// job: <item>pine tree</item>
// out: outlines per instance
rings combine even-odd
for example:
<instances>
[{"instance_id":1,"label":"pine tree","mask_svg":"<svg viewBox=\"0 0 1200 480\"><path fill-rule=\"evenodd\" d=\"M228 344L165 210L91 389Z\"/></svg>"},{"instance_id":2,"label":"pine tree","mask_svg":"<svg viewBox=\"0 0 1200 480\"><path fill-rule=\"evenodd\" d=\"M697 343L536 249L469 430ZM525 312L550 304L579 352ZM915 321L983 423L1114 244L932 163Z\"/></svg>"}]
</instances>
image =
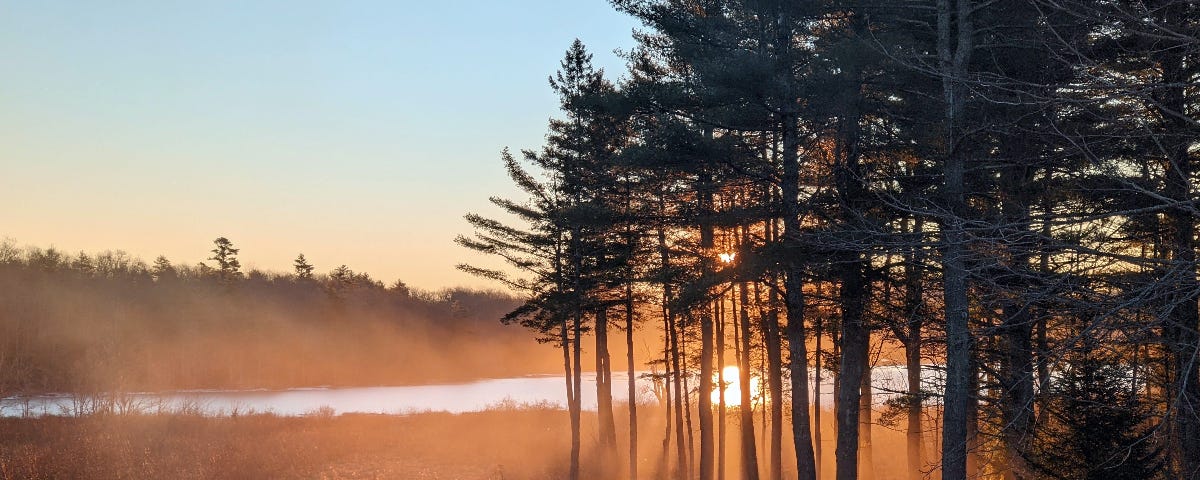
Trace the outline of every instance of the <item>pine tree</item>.
<instances>
[{"instance_id":1,"label":"pine tree","mask_svg":"<svg viewBox=\"0 0 1200 480\"><path fill-rule=\"evenodd\" d=\"M221 281L228 282L241 278L240 263L236 256L239 252L239 249L233 247L233 243L224 237L220 237L214 240L215 248L210 252L214 255L208 259L217 262L216 274Z\"/></svg>"},{"instance_id":2,"label":"pine tree","mask_svg":"<svg viewBox=\"0 0 1200 480\"><path fill-rule=\"evenodd\" d=\"M524 304L503 317L504 323L516 323L536 331L540 342L556 342L562 351L567 402L571 432L569 479L580 479L580 399L579 364L581 316L573 307L576 303L572 297L567 273L568 263L566 258L567 236L557 216L566 201L551 182L540 180L529 173L506 149L502 155L509 176L529 198L525 203L494 197L490 201L521 222L519 226L511 226L503 222L475 214L467 214L466 219L475 229L473 236L457 236L456 243L475 251L498 257L517 273L511 273L505 270L460 264L459 269L481 277L497 281L525 296Z\"/></svg>"},{"instance_id":3,"label":"pine tree","mask_svg":"<svg viewBox=\"0 0 1200 480\"><path fill-rule=\"evenodd\" d=\"M164 281L173 279L177 277L177 273L175 268L165 256L159 255L155 260L151 272L156 281Z\"/></svg>"},{"instance_id":4,"label":"pine tree","mask_svg":"<svg viewBox=\"0 0 1200 480\"><path fill-rule=\"evenodd\" d=\"M315 267L308 262L303 253L300 253L294 261L294 269L296 277L301 280L308 280L312 279L312 275Z\"/></svg>"},{"instance_id":5,"label":"pine tree","mask_svg":"<svg viewBox=\"0 0 1200 480\"><path fill-rule=\"evenodd\" d=\"M564 118L551 120L546 144L541 151L523 151L524 160L540 170L547 180L536 180L506 151L503 157L511 178L533 199L530 206L496 198L492 201L528 224L528 229L510 227L496 221L476 216L467 216L477 230L475 238L460 237L457 242L475 250L500 256L534 277L525 279L513 278L496 270L464 266L465 271L504 282L528 293L528 303L507 317L548 334L557 324L566 363L572 432L571 478L578 478L578 469L581 375L581 336L585 319L592 317L595 336L601 474L606 475L616 458L616 433L611 392L611 356L607 349L608 310L623 302L623 260L630 247L621 238L617 213L620 189L613 162L625 136L623 117L611 111L615 89L591 63L592 56L577 39L566 52L559 69L548 83L559 96Z\"/></svg>"},{"instance_id":6,"label":"pine tree","mask_svg":"<svg viewBox=\"0 0 1200 480\"><path fill-rule=\"evenodd\" d=\"M1092 480L1137 480L1161 478L1164 465L1161 446L1151 438L1151 410L1137 394L1137 380L1130 376L1130 370L1108 360L1094 347L1086 347L1072 354L1068 369L1056 383L1051 410L1053 421L1041 435L1035 463L1037 470L1049 477Z\"/></svg>"}]
</instances>

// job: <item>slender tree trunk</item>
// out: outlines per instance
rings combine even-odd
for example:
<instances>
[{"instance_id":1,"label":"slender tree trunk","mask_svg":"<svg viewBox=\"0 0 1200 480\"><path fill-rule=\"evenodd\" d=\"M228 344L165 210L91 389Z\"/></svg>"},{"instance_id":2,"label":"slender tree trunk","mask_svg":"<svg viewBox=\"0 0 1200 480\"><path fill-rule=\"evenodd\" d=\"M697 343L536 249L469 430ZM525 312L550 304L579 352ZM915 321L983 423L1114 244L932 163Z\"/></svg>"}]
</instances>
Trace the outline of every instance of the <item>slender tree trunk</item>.
<instances>
[{"instance_id":1,"label":"slender tree trunk","mask_svg":"<svg viewBox=\"0 0 1200 480\"><path fill-rule=\"evenodd\" d=\"M788 61L780 61L778 77L785 80L783 96L786 100L779 114L781 149L780 161L781 167L780 190L783 213L783 245L793 252L784 266L784 296L790 359L792 434L797 465L798 480L815 480L818 467L814 455L807 386L808 377L807 338L804 322L803 265L795 260L800 250L801 223L799 142L798 91L794 84L793 65ZM763 332L770 335L767 343L771 385L772 419L771 480L779 480L782 476L782 393L780 340L777 313L771 316L772 327ZM790 58L795 34L790 10L779 6L775 13L777 55L785 59ZM774 301L771 310L777 312Z\"/></svg>"},{"instance_id":2,"label":"slender tree trunk","mask_svg":"<svg viewBox=\"0 0 1200 480\"><path fill-rule=\"evenodd\" d=\"M769 406L770 412L770 439L768 479L773 480L782 480L783 394L782 375L782 352L778 310L775 305L778 301L772 290L772 305L765 319L763 333L766 349L766 358L768 395L764 396L764 408ZM798 382L793 382L793 386L798 384L802 387L807 383L804 379Z\"/></svg>"},{"instance_id":3,"label":"slender tree trunk","mask_svg":"<svg viewBox=\"0 0 1200 480\"><path fill-rule=\"evenodd\" d=\"M716 344L718 387L718 417L717 480L725 480L726 472L727 409L726 392L727 380L724 373L725 361L725 317L724 294L722 294L717 301Z\"/></svg>"},{"instance_id":4,"label":"slender tree trunk","mask_svg":"<svg viewBox=\"0 0 1200 480\"><path fill-rule=\"evenodd\" d=\"M1193 190L1193 162L1190 147L1196 138L1194 125L1179 117L1188 113L1187 86L1194 81L1187 71L1195 65L1189 65L1179 47L1161 50L1155 55L1162 69L1162 85L1156 93L1156 99L1168 132L1163 137L1168 161L1165 167L1164 194L1174 205L1167 212L1172 282L1173 296L1164 330L1166 346L1170 356L1171 402L1174 424L1171 449L1182 479L1200 479L1200 308L1197 297L1200 293L1200 280L1197 276L1196 237L1197 226ZM1188 31L1183 23L1190 18L1186 2L1176 1L1167 6L1164 14L1166 24L1176 31Z\"/></svg>"},{"instance_id":5,"label":"slender tree trunk","mask_svg":"<svg viewBox=\"0 0 1200 480\"><path fill-rule=\"evenodd\" d=\"M769 409L767 404L766 397L768 393L769 387L763 386L761 382L757 397L757 401L760 407L759 412L759 424L761 427L759 431L759 441L758 445L760 449L759 455L762 456L764 451L769 452L769 442L773 440L767 436L769 430L772 426L768 414ZM765 380L768 376L765 358L760 358L758 365L758 377Z\"/></svg>"},{"instance_id":6,"label":"slender tree trunk","mask_svg":"<svg viewBox=\"0 0 1200 480\"><path fill-rule=\"evenodd\" d=\"M563 356L567 398L567 404L569 413L571 430L571 444L569 474L570 480L579 480L579 455L580 435L578 417L575 407L576 403L575 399L578 393L574 388L574 373L571 360L571 342L569 336L568 318L564 316L563 320L560 326L560 340Z\"/></svg>"},{"instance_id":7,"label":"slender tree trunk","mask_svg":"<svg viewBox=\"0 0 1200 480\"><path fill-rule=\"evenodd\" d=\"M794 260L787 264L784 276L785 296L786 328L789 342L792 408L792 433L797 464L798 480L815 480L818 468L814 456L812 434L807 387L808 367L806 336L804 323L803 266ZM791 111L781 115L782 145L782 166L781 191L784 214L783 219L783 242L793 249L799 249L798 240L801 233L800 212L800 194L798 117ZM777 459L774 447L772 453L772 480L778 480ZM777 358L778 353L768 353Z\"/></svg>"},{"instance_id":8,"label":"slender tree trunk","mask_svg":"<svg viewBox=\"0 0 1200 480\"><path fill-rule=\"evenodd\" d=\"M683 404L680 363L679 341L677 332L674 312L668 306L673 300L672 290L668 279L664 279L663 290L663 304L664 318L666 330L665 334L668 338L671 376L668 381L673 381L674 412L676 447L676 478L690 477L688 470L690 466L687 461L683 435L684 422L683 417ZM657 229L657 239L660 262L660 267L664 273L670 269L669 252L667 246L665 228L660 225ZM658 206L660 214L666 210L664 198L659 197Z\"/></svg>"},{"instance_id":9,"label":"slender tree trunk","mask_svg":"<svg viewBox=\"0 0 1200 480\"><path fill-rule=\"evenodd\" d=\"M822 402L821 398L822 392L822 344L824 333L824 320L818 315L815 319L815 341L813 387L813 417L812 424L814 455L814 478L820 478L822 474L823 461L822 452ZM818 297L820 293L818 289Z\"/></svg>"},{"instance_id":10,"label":"slender tree trunk","mask_svg":"<svg viewBox=\"0 0 1200 480\"><path fill-rule=\"evenodd\" d=\"M688 338L685 330L687 325L681 325L679 337L680 339L680 356L682 368L683 405L687 445L687 453L688 477L692 479L694 469L696 466L695 443L695 430L693 423L691 389L689 382L691 369L688 364Z\"/></svg>"},{"instance_id":11,"label":"slender tree trunk","mask_svg":"<svg viewBox=\"0 0 1200 480\"><path fill-rule=\"evenodd\" d=\"M921 470L924 464L922 415L923 415L923 394L921 390L921 364L922 328L924 311L923 288L921 270L924 259L922 241L924 227L922 219L913 220L912 234L915 239L913 244L909 249L905 264L905 306L906 324L904 340L907 380L907 423L906 434L909 480L918 480L924 477Z\"/></svg>"},{"instance_id":12,"label":"slender tree trunk","mask_svg":"<svg viewBox=\"0 0 1200 480\"><path fill-rule=\"evenodd\" d=\"M1200 291L1200 281L1197 277L1196 268L1195 240L1196 222L1192 214L1176 211L1169 214L1172 231L1172 269L1179 272L1179 285L1173 287L1180 293L1171 308L1166 329L1171 360L1171 388L1176 430L1173 447L1182 479L1200 479L1200 369L1200 332L1200 311L1197 304L1197 295ZM1176 161L1178 172L1168 172L1172 177L1190 178L1190 166L1185 154L1181 152ZM1171 198L1186 198L1188 186L1178 186ZM1183 182L1172 179L1167 184Z\"/></svg>"},{"instance_id":13,"label":"slender tree trunk","mask_svg":"<svg viewBox=\"0 0 1200 480\"><path fill-rule=\"evenodd\" d=\"M839 403L842 382L840 377L841 369L839 365L837 369L832 371L832 396L834 419L832 423L835 446L835 465L837 460L836 445L839 425L838 421ZM839 359L839 364L842 356L841 350L842 346L841 335L841 325L840 318L830 331L833 358Z\"/></svg>"},{"instance_id":14,"label":"slender tree trunk","mask_svg":"<svg viewBox=\"0 0 1200 480\"><path fill-rule=\"evenodd\" d=\"M967 366L971 342L967 318L968 314L966 293L967 275L964 259L965 251L961 219L953 218L948 220L949 228L944 229L945 252L943 256L944 296L947 337L947 382L944 406L942 443L943 455L943 476L947 479L965 479L966 435L966 406L970 393L968 388L969 370ZM959 184L961 188L961 170L959 170Z\"/></svg>"},{"instance_id":15,"label":"slender tree trunk","mask_svg":"<svg viewBox=\"0 0 1200 480\"><path fill-rule=\"evenodd\" d=\"M714 339L713 312L710 307L704 307L700 313L701 347L699 362L699 390L697 396L697 403L700 441L699 480L712 480L714 467L713 422L712 400L710 393L713 389L713 372L712 368ZM713 179L710 172L703 170L698 177L697 182L700 240L700 247L710 252L714 246L714 232L712 217L714 208ZM713 270L712 263L715 259L705 258L700 261L702 275L711 275ZM713 138L713 128L704 128L704 136L710 142Z\"/></svg>"},{"instance_id":16,"label":"slender tree trunk","mask_svg":"<svg viewBox=\"0 0 1200 480\"><path fill-rule=\"evenodd\" d=\"M838 121L836 156L839 162L834 173L839 209L839 223L848 246L839 248L837 274L842 283L839 294L842 311L841 332L841 356L836 414L838 425L836 455L838 480L859 479L860 405L862 379L867 366L865 362L869 348L870 332L865 317L866 302L869 297L870 284L866 278L869 265L864 252L866 247L857 232L864 228L859 217L866 214L870 205L869 192L864 182L860 161L861 113L858 102L862 95L863 82L861 70L847 69L842 74L847 85L848 101L843 103ZM858 35L866 35L866 19L860 14L852 13L848 19L850 28Z\"/></svg>"},{"instance_id":17,"label":"slender tree trunk","mask_svg":"<svg viewBox=\"0 0 1200 480\"><path fill-rule=\"evenodd\" d=\"M911 341L905 345L905 350L908 390L906 442L907 442L907 456L909 475L909 480L920 480L923 476L921 470L923 466L922 401L923 395L921 391L921 357L919 336L916 341Z\"/></svg>"},{"instance_id":18,"label":"slender tree trunk","mask_svg":"<svg viewBox=\"0 0 1200 480\"><path fill-rule=\"evenodd\" d=\"M858 423L859 397L863 382L863 353L866 349L866 329L863 323L862 305L859 304L857 290L863 287L862 275L855 275L851 272L842 278L841 363L838 376L838 406L836 406L836 419L838 419L838 446L834 453L838 467L838 480L858 480Z\"/></svg>"},{"instance_id":19,"label":"slender tree trunk","mask_svg":"<svg viewBox=\"0 0 1200 480\"><path fill-rule=\"evenodd\" d=\"M574 393L569 410L570 419L572 427L572 463L571 480L578 480L580 475L579 466L579 459L581 444L580 434L581 424L581 378L582 374L581 361L581 337L583 317L582 313L577 311L574 315L572 330L573 339L572 380L573 384L572 389Z\"/></svg>"},{"instance_id":20,"label":"slender tree trunk","mask_svg":"<svg viewBox=\"0 0 1200 480\"><path fill-rule=\"evenodd\" d=\"M1038 423L1047 410L1046 405L1047 399L1051 398L1049 394L1050 385L1049 362L1050 349L1048 340L1047 329L1048 315L1043 311L1039 311L1036 320L1035 328L1036 354L1036 367L1038 378L1038 393L1037 397L1041 399L1038 412ZM1041 242L1047 242L1052 236L1051 221L1053 211L1052 202L1052 197L1048 195L1043 195L1043 213L1044 219L1041 226ZM1048 246L1044 245L1039 248L1041 252L1039 260L1040 272L1045 275L1050 273L1050 252ZM1050 174L1048 168L1046 174Z\"/></svg>"},{"instance_id":21,"label":"slender tree trunk","mask_svg":"<svg viewBox=\"0 0 1200 480\"><path fill-rule=\"evenodd\" d=\"M836 407L836 415L838 427L836 452L837 480L855 480L859 478L858 466L860 391L865 368L864 360L868 345L869 332L863 322L862 290L866 287L859 262L849 262L843 266L846 270L843 274L841 290L842 311L841 360L840 364L838 400Z\"/></svg>"},{"instance_id":22,"label":"slender tree trunk","mask_svg":"<svg viewBox=\"0 0 1200 480\"><path fill-rule=\"evenodd\" d=\"M749 312L746 306L748 299L748 293L745 283L739 284L741 305L740 326L739 375L740 400L739 407L741 426L741 453L743 473L742 480L758 480L759 476L756 444L754 434L754 424L750 380L750 372L753 371L750 358L750 321Z\"/></svg>"},{"instance_id":23,"label":"slender tree trunk","mask_svg":"<svg viewBox=\"0 0 1200 480\"><path fill-rule=\"evenodd\" d=\"M1175 214L1171 220L1175 231L1173 258L1173 268L1184 270L1183 279L1177 288L1183 293L1170 312L1168 328L1172 361L1172 399L1176 429L1173 448L1177 454L1180 475L1187 480L1200 479L1200 377L1200 332L1200 312L1197 307L1197 294L1200 290L1200 283L1196 276L1196 258L1194 248L1195 222L1190 215Z\"/></svg>"},{"instance_id":24,"label":"slender tree trunk","mask_svg":"<svg viewBox=\"0 0 1200 480\"><path fill-rule=\"evenodd\" d=\"M1001 434L1008 466L1005 476L1010 479L1026 478L1035 472L1027 463L1025 456L1032 436L1034 393L1033 365L1034 361L1032 307L1027 300L1026 290L1030 281L1030 262L1036 243L1032 237L1029 205L1022 192L1032 180L1032 176L1022 174L1020 165L1010 165L1001 174L1001 183L1005 189L1002 210L1005 225L1012 225L1015 231L1004 236L1011 260L1007 274L1013 279L1001 294L1004 298L1001 311L1003 317L1001 327L1003 343L1003 355L999 378L1004 398L1001 404L1001 416L1003 423Z\"/></svg>"},{"instance_id":25,"label":"slender tree trunk","mask_svg":"<svg viewBox=\"0 0 1200 480\"><path fill-rule=\"evenodd\" d=\"M659 472L670 478L678 478L678 475L671 476L670 471L670 444L673 428L673 394L672 382L673 378L671 356L672 350L671 333L671 324L665 292L662 301L661 314L663 322L663 354L664 374L663 378L665 407L664 418L664 433L663 437Z\"/></svg>"},{"instance_id":26,"label":"slender tree trunk","mask_svg":"<svg viewBox=\"0 0 1200 480\"><path fill-rule=\"evenodd\" d=\"M679 337L677 326L672 320L670 332L672 349L672 369L674 385L675 421L675 438L677 454L677 466L679 478L690 478L690 464L687 459L684 427L684 419L683 374L681 370L680 359Z\"/></svg>"},{"instance_id":27,"label":"slender tree trunk","mask_svg":"<svg viewBox=\"0 0 1200 480\"><path fill-rule=\"evenodd\" d=\"M859 429L859 452L858 456L860 480L871 480L875 479L872 430L873 420L872 368L868 348L867 355L863 360L864 367L860 386Z\"/></svg>"},{"instance_id":28,"label":"slender tree trunk","mask_svg":"<svg viewBox=\"0 0 1200 480\"><path fill-rule=\"evenodd\" d=\"M969 368L969 392L966 428L967 433L966 470L968 478L977 478L981 475L983 463L980 461L979 436L979 398L978 393L980 384L978 360L972 352Z\"/></svg>"},{"instance_id":29,"label":"slender tree trunk","mask_svg":"<svg viewBox=\"0 0 1200 480\"><path fill-rule=\"evenodd\" d=\"M638 480L638 431L636 378L635 374L634 341L635 314L634 301L631 282L627 282L625 296L626 337L627 383L629 434L629 447L628 454L629 458L628 475L628 480Z\"/></svg>"},{"instance_id":30,"label":"slender tree trunk","mask_svg":"<svg viewBox=\"0 0 1200 480\"><path fill-rule=\"evenodd\" d=\"M615 420L613 409L611 357L608 348L608 331L607 308L601 307L596 310L595 315L596 369L597 409L601 472L606 474L611 471L616 458L617 447L616 443Z\"/></svg>"},{"instance_id":31,"label":"slender tree trunk","mask_svg":"<svg viewBox=\"0 0 1200 480\"><path fill-rule=\"evenodd\" d=\"M710 391L713 392L713 373L712 366L714 329L712 315L708 312L702 312L700 320L701 332L700 376L699 383L698 406L700 443L699 480L712 480L714 463L713 426L713 416Z\"/></svg>"},{"instance_id":32,"label":"slender tree trunk","mask_svg":"<svg viewBox=\"0 0 1200 480\"><path fill-rule=\"evenodd\" d=\"M790 359L792 433L797 463L797 478L801 480L815 480L817 476L817 465L813 448L812 425L810 418L809 398L807 389L808 375L808 355L803 323L805 306L802 291L803 284L797 272L789 272L785 277L786 291L786 305L788 321L786 329L788 339ZM816 433L818 440L820 434Z\"/></svg>"},{"instance_id":33,"label":"slender tree trunk","mask_svg":"<svg viewBox=\"0 0 1200 480\"><path fill-rule=\"evenodd\" d=\"M841 282L839 294L842 312L841 327L841 358L838 377L839 387L836 407L837 431L836 463L838 480L859 479L858 461L860 437L859 416L862 378L865 371L870 332L865 322L865 304L870 286L866 278L866 261L857 246L840 253L841 258L838 272ZM859 136L858 117L853 107L846 107L852 110L840 121L841 137L839 157L843 159L836 172L842 224L851 230L855 229L856 217L867 193L862 181L858 157L858 142Z\"/></svg>"},{"instance_id":34,"label":"slender tree trunk","mask_svg":"<svg viewBox=\"0 0 1200 480\"><path fill-rule=\"evenodd\" d=\"M938 51L945 103L946 152L944 166L944 194L949 214L942 220L944 301L947 344L947 382L944 400L942 447L942 472L944 480L965 480L967 476L967 440L968 406L970 395L970 371L971 341L968 319L965 219L966 210L964 183L965 163L958 139L964 100L966 63L972 49L971 0L938 0ZM952 14L956 19L957 35L952 33Z\"/></svg>"}]
</instances>

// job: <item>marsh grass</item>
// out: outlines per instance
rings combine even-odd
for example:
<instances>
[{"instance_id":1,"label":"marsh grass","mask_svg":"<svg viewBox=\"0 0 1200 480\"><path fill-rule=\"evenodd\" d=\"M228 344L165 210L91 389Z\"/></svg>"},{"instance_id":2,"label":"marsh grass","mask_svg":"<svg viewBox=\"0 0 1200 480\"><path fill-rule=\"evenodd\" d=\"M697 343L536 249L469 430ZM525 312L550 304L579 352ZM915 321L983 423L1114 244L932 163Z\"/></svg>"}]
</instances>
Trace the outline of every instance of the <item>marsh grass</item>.
<instances>
[{"instance_id":1,"label":"marsh grass","mask_svg":"<svg viewBox=\"0 0 1200 480\"><path fill-rule=\"evenodd\" d=\"M302 416L284 416L235 408L224 416L205 415L196 406L165 411L152 405L134 414L101 413L77 417L0 418L0 480L21 479L387 479L540 480L566 478L570 434L566 412L551 403L522 403L508 399L490 406L488 411L459 414L428 412L399 415L353 414L318 408ZM664 423L661 408L639 408L639 468L643 478L664 478L670 475L660 463ZM877 479L886 480L903 476L905 456L903 432L878 424L873 430ZM583 419L583 472L599 472L597 453L589 448L598 440L593 412L585 412ZM727 478L737 477L737 416L730 414ZM832 412L823 417L825 434L823 472L833 474ZM784 435L784 476L795 476L788 435ZM627 439L623 422L618 422L618 439ZM935 452L935 438L927 437L927 452ZM624 404L617 404L617 418L625 418ZM756 434L762 435L762 425L756 425Z\"/></svg>"},{"instance_id":2,"label":"marsh grass","mask_svg":"<svg viewBox=\"0 0 1200 480\"><path fill-rule=\"evenodd\" d=\"M564 411L514 406L502 410L464 414L430 413L408 416L346 414L333 416L332 412L296 417L249 413L224 418L174 412L125 415L101 414L78 417L0 418L0 479L241 479L292 478L363 479L371 478L552 479L561 468L560 447L566 439Z\"/></svg>"}]
</instances>

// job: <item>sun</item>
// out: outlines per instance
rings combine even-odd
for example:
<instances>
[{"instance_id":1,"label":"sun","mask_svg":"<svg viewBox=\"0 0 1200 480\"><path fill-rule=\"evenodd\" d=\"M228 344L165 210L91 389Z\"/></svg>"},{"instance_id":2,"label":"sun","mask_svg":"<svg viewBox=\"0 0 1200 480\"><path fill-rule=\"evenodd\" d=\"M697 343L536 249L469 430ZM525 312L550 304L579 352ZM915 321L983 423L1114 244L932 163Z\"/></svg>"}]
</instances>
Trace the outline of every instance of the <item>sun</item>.
<instances>
[{"instance_id":1,"label":"sun","mask_svg":"<svg viewBox=\"0 0 1200 480\"><path fill-rule=\"evenodd\" d=\"M737 366L732 365L723 367L722 372L726 385L724 392L726 406L731 407L735 407L740 405L741 397L741 393L739 381L740 376L740 372ZM759 392L759 379L751 374L750 381L750 391L752 398L758 396ZM710 397L713 405L718 405L720 400L720 390L719 385L711 393ZM714 374L714 384L716 384L719 378Z\"/></svg>"}]
</instances>

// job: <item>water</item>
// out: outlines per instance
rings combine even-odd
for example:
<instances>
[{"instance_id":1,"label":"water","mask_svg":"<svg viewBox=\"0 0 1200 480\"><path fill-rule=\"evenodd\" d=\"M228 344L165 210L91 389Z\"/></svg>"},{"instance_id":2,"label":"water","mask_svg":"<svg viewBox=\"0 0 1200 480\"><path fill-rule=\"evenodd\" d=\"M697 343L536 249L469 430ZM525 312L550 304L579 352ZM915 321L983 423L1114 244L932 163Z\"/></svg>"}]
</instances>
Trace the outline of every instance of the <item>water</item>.
<instances>
[{"instance_id":1,"label":"water","mask_svg":"<svg viewBox=\"0 0 1200 480\"><path fill-rule=\"evenodd\" d=\"M186 412L214 415L265 413L289 416L314 414L345 413L406 414L434 411L459 413L484 410L500 406L540 405L549 407L566 408L565 381L562 376L538 375L435 385L330 388L323 387L280 390L201 390L158 393L131 393L118 396L88 397L69 395L48 395L0 399L0 416L77 415L107 408L118 411L165 412ZM582 408L592 410L596 408L595 374L584 374ZM614 394L619 399L626 398L626 375L613 372ZM637 383L641 401L655 401L649 380L639 379Z\"/></svg>"},{"instance_id":2,"label":"water","mask_svg":"<svg viewBox=\"0 0 1200 480\"><path fill-rule=\"evenodd\" d=\"M87 397L61 394L0 399L0 416L78 415L106 410L136 412L187 412L208 415L230 415L256 413L270 413L287 416L352 413L407 414L433 411L459 413L485 410L494 407L536 405L554 408L566 408L565 380L559 375L532 375L519 377L433 385L330 388L299 388L283 390L205 390L156 393L132 393L115 396ZM906 388L904 366L880 366L873 369L874 403L882 403ZM582 409L596 409L595 373L585 373L582 384ZM640 372L636 381L639 402L657 403L652 382ZM613 371L613 398L619 402L626 400L626 374ZM924 368L921 376L928 388L941 381L940 370ZM831 379L827 375L822 382L822 404L827 407L833 404ZM692 389L698 383L692 379Z\"/></svg>"}]
</instances>

